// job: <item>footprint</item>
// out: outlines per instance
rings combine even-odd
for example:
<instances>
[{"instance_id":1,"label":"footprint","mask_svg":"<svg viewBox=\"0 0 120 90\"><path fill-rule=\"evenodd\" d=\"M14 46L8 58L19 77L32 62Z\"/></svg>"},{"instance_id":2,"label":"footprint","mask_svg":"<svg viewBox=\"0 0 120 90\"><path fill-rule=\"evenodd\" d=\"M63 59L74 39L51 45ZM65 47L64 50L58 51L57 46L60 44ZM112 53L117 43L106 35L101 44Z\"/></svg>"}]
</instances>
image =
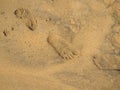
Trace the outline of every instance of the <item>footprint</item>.
<instances>
[{"instance_id":1,"label":"footprint","mask_svg":"<svg viewBox=\"0 0 120 90\"><path fill-rule=\"evenodd\" d=\"M120 32L119 28L120 28L117 24L117 26L114 26L112 32L109 33L105 39L105 40L101 46L102 49L100 49L100 53L95 56L93 60L95 65L99 68L101 69L110 70L120 70Z\"/></svg>"},{"instance_id":2,"label":"footprint","mask_svg":"<svg viewBox=\"0 0 120 90\"><path fill-rule=\"evenodd\" d=\"M78 57L78 52L74 50L70 43L65 40L57 34L53 32L49 34L48 38L48 42L56 51L63 59L67 60L75 58L77 55Z\"/></svg>"},{"instance_id":3,"label":"footprint","mask_svg":"<svg viewBox=\"0 0 120 90\"><path fill-rule=\"evenodd\" d=\"M119 24L120 22L120 0L115 0L113 4L112 3L112 8L114 12L114 16L116 20L116 22L117 20Z\"/></svg>"},{"instance_id":4,"label":"footprint","mask_svg":"<svg viewBox=\"0 0 120 90\"><path fill-rule=\"evenodd\" d=\"M112 29L112 31L110 35L109 36L110 40L109 40L113 47L117 49L120 49L120 24L118 24L114 25L114 27Z\"/></svg>"},{"instance_id":5,"label":"footprint","mask_svg":"<svg viewBox=\"0 0 120 90\"><path fill-rule=\"evenodd\" d=\"M112 54L100 54L95 56L93 62L94 60L94 64L100 69L109 70L120 70L120 56Z\"/></svg>"},{"instance_id":6,"label":"footprint","mask_svg":"<svg viewBox=\"0 0 120 90\"><path fill-rule=\"evenodd\" d=\"M23 20L23 21L27 27L31 30L35 30L37 27L37 21L33 15L31 14L29 10L22 8L18 8L20 9L16 9L14 12L14 13L16 16L18 18L22 20Z\"/></svg>"},{"instance_id":7,"label":"footprint","mask_svg":"<svg viewBox=\"0 0 120 90\"><path fill-rule=\"evenodd\" d=\"M114 34L111 38L111 42L114 47L120 49L120 34L116 34L118 33Z\"/></svg>"},{"instance_id":8,"label":"footprint","mask_svg":"<svg viewBox=\"0 0 120 90\"><path fill-rule=\"evenodd\" d=\"M30 17L30 13L29 10L22 8L18 8L20 9L16 9L14 13L16 16L16 17L21 19L28 18Z\"/></svg>"}]
</instances>

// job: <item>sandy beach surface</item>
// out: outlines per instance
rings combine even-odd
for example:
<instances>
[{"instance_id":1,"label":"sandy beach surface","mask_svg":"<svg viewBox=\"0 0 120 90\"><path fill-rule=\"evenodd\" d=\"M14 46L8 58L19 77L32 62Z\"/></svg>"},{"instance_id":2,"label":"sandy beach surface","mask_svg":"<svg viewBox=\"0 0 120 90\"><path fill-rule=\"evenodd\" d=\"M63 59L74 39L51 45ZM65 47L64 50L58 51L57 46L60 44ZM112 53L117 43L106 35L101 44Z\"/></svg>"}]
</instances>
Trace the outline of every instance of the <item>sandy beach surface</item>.
<instances>
[{"instance_id":1,"label":"sandy beach surface","mask_svg":"<svg viewBox=\"0 0 120 90\"><path fill-rule=\"evenodd\" d=\"M0 90L120 90L120 0L0 0Z\"/></svg>"}]
</instances>

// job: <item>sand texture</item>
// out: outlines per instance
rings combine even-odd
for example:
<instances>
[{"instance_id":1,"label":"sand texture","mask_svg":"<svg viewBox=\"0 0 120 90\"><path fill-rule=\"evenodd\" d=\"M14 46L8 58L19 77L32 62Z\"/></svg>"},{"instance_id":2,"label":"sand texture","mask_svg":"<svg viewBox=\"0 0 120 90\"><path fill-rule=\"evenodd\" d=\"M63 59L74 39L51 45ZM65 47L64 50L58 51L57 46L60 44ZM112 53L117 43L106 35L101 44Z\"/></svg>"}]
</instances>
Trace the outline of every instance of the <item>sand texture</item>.
<instances>
[{"instance_id":1,"label":"sand texture","mask_svg":"<svg viewBox=\"0 0 120 90\"><path fill-rule=\"evenodd\" d=\"M0 90L120 90L120 0L0 0Z\"/></svg>"}]
</instances>

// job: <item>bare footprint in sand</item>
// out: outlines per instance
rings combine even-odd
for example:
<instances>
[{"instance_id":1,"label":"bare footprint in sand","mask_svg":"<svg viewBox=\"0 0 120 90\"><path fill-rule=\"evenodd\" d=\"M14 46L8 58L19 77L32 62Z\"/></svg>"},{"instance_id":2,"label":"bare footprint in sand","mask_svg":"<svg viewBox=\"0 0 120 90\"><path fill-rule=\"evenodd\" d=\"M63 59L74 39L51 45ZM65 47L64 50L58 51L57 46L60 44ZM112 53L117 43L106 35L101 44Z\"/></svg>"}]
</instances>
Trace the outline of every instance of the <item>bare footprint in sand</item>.
<instances>
[{"instance_id":1,"label":"bare footprint in sand","mask_svg":"<svg viewBox=\"0 0 120 90\"><path fill-rule=\"evenodd\" d=\"M93 60L96 66L101 69L112 70L120 70L120 56L119 55L109 54L101 54L96 56L95 56L94 60Z\"/></svg>"},{"instance_id":2,"label":"bare footprint in sand","mask_svg":"<svg viewBox=\"0 0 120 90\"><path fill-rule=\"evenodd\" d=\"M95 65L101 69L114 70L120 70L120 28L118 24L117 26L115 26L114 25L113 30L109 35L108 33L109 38L108 40L108 37L107 37L101 47L104 49L100 50L101 52L101 53L95 56L93 62L94 60ZM106 41L109 40L109 42ZM104 45L105 43L106 45L107 46ZM105 50L108 49L110 50Z\"/></svg>"},{"instance_id":3,"label":"bare footprint in sand","mask_svg":"<svg viewBox=\"0 0 120 90\"><path fill-rule=\"evenodd\" d=\"M113 35L111 39L111 42L114 47L120 49L120 34L117 33Z\"/></svg>"},{"instance_id":4,"label":"bare footprint in sand","mask_svg":"<svg viewBox=\"0 0 120 90\"><path fill-rule=\"evenodd\" d=\"M37 21L33 15L31 14L29 10L22 8L18 8L20 9L16 9L14 13L15 14L17 18L22 19L27 27L31 30L35 30L37 26Z\"/></svg>"},{"instance_id":5,"label":"bare footprint in sand","mask_svg":"<svg viewBox=\"0 0 120 90\"><path fill-rule=\"evenodd\" d=\"M112 8L114 12L114 14L113 12L114 17L119 24L120 22L120 0L114 0L114 3L112 4Z\"/></svg>"},{"instance_id":6,"label":"bare footprint in sand","mask_svg":"<svg viewBox=\"0 0 120 90\"><path fill-rule=\"evenodd\" d=\"M52 33L49 34L48 38L48 42L56 51L63 59L67 60L75 58L77 55L78 57L78 52L74 50L74 49L69 42L68 42L58 35L52 32Z\"/></svg>"}]
</instances>

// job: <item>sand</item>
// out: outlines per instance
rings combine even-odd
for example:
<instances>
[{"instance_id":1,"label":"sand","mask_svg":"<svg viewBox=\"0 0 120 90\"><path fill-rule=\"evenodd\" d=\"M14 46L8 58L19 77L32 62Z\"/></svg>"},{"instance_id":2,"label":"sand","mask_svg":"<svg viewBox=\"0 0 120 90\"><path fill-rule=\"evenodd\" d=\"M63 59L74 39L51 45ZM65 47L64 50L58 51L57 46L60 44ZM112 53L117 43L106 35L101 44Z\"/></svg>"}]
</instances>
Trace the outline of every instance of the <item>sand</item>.
<instances>
[{"instance_id":1,"label":"sand","mask_svg":"<svg viewBox=\"0 0 120 90\"><path fill-rule=\"evenodd\" d=\"M0 90L120 90L120 9L120 0L0 0Z\"/></svg>"}]
</instances>

